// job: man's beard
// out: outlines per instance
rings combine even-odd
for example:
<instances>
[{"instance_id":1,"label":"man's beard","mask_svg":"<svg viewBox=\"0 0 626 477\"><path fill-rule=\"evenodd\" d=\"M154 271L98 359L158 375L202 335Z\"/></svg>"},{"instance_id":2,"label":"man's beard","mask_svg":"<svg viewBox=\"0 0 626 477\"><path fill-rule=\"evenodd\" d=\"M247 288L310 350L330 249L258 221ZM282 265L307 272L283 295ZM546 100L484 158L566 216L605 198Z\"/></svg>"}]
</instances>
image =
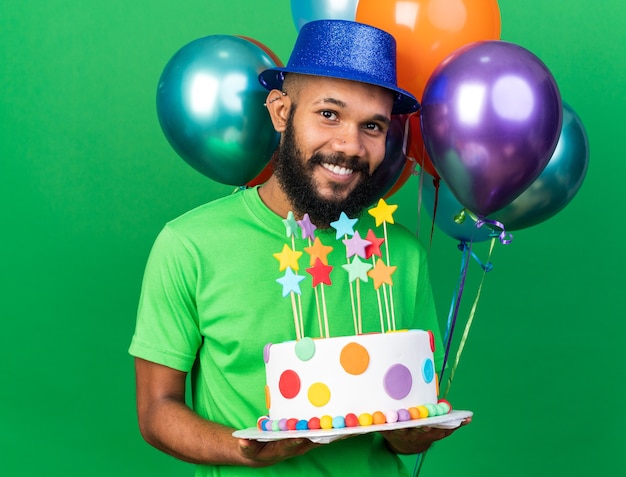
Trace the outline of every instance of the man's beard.
<instances>
[{"instance_id":1,"label":"man's beard","mask_svg":"<svg viewBox=\"0 0 626 477\"><path fill-rule=\"evenodd\" d=\"M350 218L358 216L364 208L371 204L375 193L374 181L368 170L368 165L360 163L357 157L348 157L342 153L327 155L317 152L307 161L296 144L292 110L287 121L281 144L274 159L273 171L292 206L294 214L302 216L307 212L310 219L317 227L324 228L329 226L331 222L338 220L342 211ZM354 174L360 174L360 180L351 192L344 198L339 197L344 186L340 184L334 184L335 197L331 198L322 197L318 192L313 176L315 168L320 164L324 162L341 166L352 169Z\"/></svg>"}]
</instances>

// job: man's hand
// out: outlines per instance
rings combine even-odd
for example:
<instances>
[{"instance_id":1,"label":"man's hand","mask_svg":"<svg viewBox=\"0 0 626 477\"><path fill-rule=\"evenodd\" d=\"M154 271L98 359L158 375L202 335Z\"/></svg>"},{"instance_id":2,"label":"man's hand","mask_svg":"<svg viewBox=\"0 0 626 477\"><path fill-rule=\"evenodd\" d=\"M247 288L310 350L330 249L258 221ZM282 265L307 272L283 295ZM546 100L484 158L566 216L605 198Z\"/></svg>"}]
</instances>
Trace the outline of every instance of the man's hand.
<instances>
[{"instance_id":1,"label":"man's hand","mask_svg":"<svg viewBox=\"0 0 626 477\"><path fill-rule=\"evenodd\" d=\"M394 452L400 454L415 454L424 452L431 446L433 442L443 439L449 436L460 427L468 424L472 421L470 417L463 420L459 427L452 429L444 429L432 427L424 427L408 428L381 432L381 435L385 438L390 449Z\"/></svg>"},{"instance_id":2,"label":"man's hand","mask_svg":"<svg viewBox=\"0 0 626 477\"><path fill-rule=\"evenodd\" d=\"M263 467L275 464L291 457L303 454L322 444L316 444L307 439L287 439L270 442L262 442L244 439L239 439L239 446L241 454L248 462L251 467Z\"/></svg>"}]
</instances>

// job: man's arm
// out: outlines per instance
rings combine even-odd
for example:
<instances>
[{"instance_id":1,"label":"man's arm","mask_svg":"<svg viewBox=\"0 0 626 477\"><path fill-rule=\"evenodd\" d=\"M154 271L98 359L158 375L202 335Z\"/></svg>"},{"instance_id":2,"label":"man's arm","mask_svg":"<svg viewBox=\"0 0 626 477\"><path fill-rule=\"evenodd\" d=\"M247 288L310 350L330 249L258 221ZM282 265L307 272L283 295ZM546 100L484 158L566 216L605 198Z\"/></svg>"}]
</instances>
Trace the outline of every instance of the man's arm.
<instances>
[{"instance_id":1,"label":"man's arm","mask_svg":"<svg viewBox=\"0 0 626 477\"><path fill-rule=\"evenodd\" d=\"M137 411L140 430L143 437L151 445L175 457L188 462L207 465L234 465L256 467L262 467L274 464L293 456L303 454L317 446L306 439L290 439L267 443L233 438L232 433L234 429L202 418L186 405L185 400L186 373L142 359L135 358Z\"/></svg>"}]
</instances>

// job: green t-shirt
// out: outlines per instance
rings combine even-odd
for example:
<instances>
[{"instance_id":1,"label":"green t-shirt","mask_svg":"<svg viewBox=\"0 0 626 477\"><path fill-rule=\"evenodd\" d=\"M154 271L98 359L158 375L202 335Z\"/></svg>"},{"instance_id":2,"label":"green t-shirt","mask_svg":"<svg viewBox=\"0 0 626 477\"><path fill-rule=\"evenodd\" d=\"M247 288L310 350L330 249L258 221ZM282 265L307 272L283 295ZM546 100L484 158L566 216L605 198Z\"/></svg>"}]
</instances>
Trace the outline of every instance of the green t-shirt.
<instances>
[{"instance_id":1,"label":"green t-shirt","mask_svg":"<svg viewBox=\"0 0 626 477\"><path fill-rule=\"evenodd\" d=\"M264 345L295 339L294 309L290 295L283 297L283 286L275 280L285 275L273 254L282 252L284 244L292 247L283 219L267 208L260 199L257 188L252 188L201 206L168 223L156 240L147 263L139 306L136 328L130 348L131 355L190 373L195 412L207 419L239 429L254 427L258 418L266 413L263 351ZM375 432L326 445L277 465L261 469L226 466L198 466L196 476L259 475L391 476L406 475L400 459L388 451L381 437ZM425 251L414 235L401 226L387 224L387 239L391 265L398 266L393 278L393 309L397 329L415 328L432 330L441 343L428 276ZM346 247L333 228L314 232L324 245L334 247L328 256L329 264L334 267L330 275L332 286L325 285L324 294L331 337L354 334L353 302L360 305L364 332L380 331L379 300L371 280L360 283L358 293L351 292L348 272L341 267L347 263ZM301 292L295 310L301 306L306 336L319 337L318 310L311 277L305 270L310 267L309 254L303 253L298 262L299 274L307 277L299 284ZM364 239L371 228L378 238L384 238L383 226L376 227L374 218L365 212L354 227ZM297 235L294 251L301 251L311 243ZM441 367L442 353L439 345L436 369Z\"/></svg>"}]
</instances>

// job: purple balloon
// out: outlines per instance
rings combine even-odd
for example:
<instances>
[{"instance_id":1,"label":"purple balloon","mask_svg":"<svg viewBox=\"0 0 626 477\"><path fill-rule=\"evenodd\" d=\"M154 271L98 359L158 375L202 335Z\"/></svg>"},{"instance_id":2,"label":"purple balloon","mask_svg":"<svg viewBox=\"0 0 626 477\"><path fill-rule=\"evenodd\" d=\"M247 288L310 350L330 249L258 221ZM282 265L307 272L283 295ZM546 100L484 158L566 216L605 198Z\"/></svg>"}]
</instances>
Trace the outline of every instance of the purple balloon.
<instances>
[{"instance_id":1,"label":"purple balloon","mask_svg":"<svg viewBox=\"0 0 626 477\"><path fill-rule=\"evenodd\" d=\"M562 130L555 150L547 165L537 179L512 202L503 209L492 214L489 218L494 219L504 224L508 231L517 230L533 226L545 221L557 214L573 199L582 185L588 168L589 156L589 144L587 134L582 121L569 104L563 102L563 119Z\"/></svg>"},{"instance_id":2,"label":"purple balloon","mask_svg":"<svg viewBox=\"0 0 626 477\"><path fill-rule=\"evenodd\" d=\"M501 41L484 41L470 44L454 52L438 66L429 79L422 98L422 131L426 149L436 170L462 205L482 218L508 205L539 176L549 161L558 141L562 119L562 106L560 94L554 78L545 65L532 53L518 45Z\"/></svg>"}]
</instances>

